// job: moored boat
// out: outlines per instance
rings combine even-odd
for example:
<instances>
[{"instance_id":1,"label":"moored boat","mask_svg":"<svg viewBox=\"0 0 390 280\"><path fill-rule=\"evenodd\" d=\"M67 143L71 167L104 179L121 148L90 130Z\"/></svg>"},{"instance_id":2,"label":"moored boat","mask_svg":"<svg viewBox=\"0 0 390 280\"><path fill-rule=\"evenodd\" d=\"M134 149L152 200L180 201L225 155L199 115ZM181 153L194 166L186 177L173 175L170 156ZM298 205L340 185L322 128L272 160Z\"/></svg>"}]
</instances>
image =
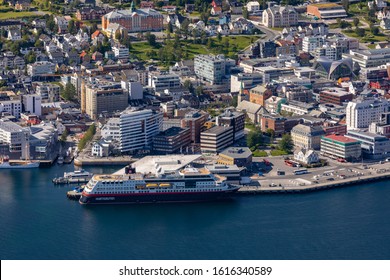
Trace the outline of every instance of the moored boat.
<instances>
[{"instance_id":1,"label":"moored boat","mask_svg":"<svg viewBox=\"0 0 390 280\"><path fill-rule=\"evenodd\" d=\"M169 174L156 176L149 174L143 174L105 175L94 175L90 181L85 185L79 202L82 204L110 204L133 203L150 203L173 202L191 202L216 200L228 197L240 188L237 186L232 186L226 183L226 178L224 177L212 174L205 169L198 169L191 167L187 167L174 174Z\"/></svg>"}]
</instances>

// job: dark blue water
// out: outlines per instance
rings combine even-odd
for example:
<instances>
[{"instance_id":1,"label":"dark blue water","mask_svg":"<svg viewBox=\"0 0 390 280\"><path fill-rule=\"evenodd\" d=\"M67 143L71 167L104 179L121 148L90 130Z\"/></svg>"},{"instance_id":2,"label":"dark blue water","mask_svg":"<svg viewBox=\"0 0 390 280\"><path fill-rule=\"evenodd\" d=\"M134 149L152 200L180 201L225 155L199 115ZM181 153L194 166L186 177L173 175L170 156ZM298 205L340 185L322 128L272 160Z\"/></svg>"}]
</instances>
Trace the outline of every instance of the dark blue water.
<instances>
[{"instance_id":1,"label":"dark blue water","mask_svg":"<svg viewBox=\"0 0 390 280\"><path fill-rule=\"evenodd\" d=\"M7 259L390 259L390 181L307 194L240 196L231 201L213 203L183 204L123 205L82 206L78 202L66 200L66 191L72 187L55 187L50 180L74 166L55 166L49 169L0 171L0 259ZM101 168L88 168L94 172L102 172Z\"/></svg>"}]
</instances>

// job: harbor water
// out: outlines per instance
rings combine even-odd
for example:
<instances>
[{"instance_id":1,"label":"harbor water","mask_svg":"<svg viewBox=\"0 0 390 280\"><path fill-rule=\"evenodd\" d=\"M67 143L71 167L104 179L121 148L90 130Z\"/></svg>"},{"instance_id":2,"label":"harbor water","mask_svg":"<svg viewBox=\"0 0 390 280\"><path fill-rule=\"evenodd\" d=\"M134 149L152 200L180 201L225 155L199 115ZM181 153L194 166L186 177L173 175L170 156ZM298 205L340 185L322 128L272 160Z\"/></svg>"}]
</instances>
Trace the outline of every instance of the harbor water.
<instances>
[{"instance_id":1,"label":"harbor water","mask_svg":"<svg viewBox=\"0 0 390 280\"><path fill-rule=\"evenodd\" d=\"M390 259L390 180L332 190L298 194L254 195L238 196L228 201L204 203L195 203L132 205L104 205L84 206L75 201L71 201L66 198L66 192L73 187L68 185L56 186L51 182L54 177L62 176L64 171L73 171L72 165L26 170L1 170L0 175L0 259L188 259ZM111 167L84 168L93 173L116 171Z\"/></svg>"}]
</instances>

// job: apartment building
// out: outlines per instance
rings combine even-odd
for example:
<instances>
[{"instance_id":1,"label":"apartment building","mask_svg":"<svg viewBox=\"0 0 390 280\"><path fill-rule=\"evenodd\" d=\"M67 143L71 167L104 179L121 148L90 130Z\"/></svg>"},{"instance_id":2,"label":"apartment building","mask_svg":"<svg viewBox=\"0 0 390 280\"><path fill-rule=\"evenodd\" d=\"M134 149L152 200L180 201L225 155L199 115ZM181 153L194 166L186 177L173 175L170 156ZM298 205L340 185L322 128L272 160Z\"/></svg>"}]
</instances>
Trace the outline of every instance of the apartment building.
<instances>
[{"instance_id":1,"label":"apartment building","mask_svg":"<svg viewBox=\"0 0 390 280\"><path fill-rule=\"evenodd\" d=\"M263 11L262 18L262 22L265 26L270 27L287 27L295 25L297 25L298 21L298 14L294 8L295 7L289 6L279 6L275 5L275 6L270 7Z\"/></svg>"}]
</instances>

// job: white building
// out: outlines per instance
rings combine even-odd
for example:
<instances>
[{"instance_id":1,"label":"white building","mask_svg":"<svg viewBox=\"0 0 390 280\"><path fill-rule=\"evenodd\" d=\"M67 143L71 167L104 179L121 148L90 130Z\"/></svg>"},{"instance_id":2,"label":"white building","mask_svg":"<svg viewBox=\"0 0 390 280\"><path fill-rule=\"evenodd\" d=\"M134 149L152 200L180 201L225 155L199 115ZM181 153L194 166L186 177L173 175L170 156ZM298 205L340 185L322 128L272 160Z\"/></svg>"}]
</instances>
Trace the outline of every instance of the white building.
<instances>
[{"instance_id":1,"label":"white building","mask_svg":"<svg viewBox=\"0 0 390 280\"><path fill-rule=\"evenodd\" d=\"M235 66L235 60L227 58L223 55L196 55L194 61L194 66L195 74L203 81L213 84L221 84L225 78L225 75L229 73L228 68Z\"/></svg>"},{"instance_id":2,"label":"white building","mask_svg":"<svg viewBox=\"0 0 390 280\"><path fill-rule=\"evenodd\" d=\"M382 159L386 158L390 156L390 140L385 136L372 133L363 131L355 130L349 130L345 136L359 141L361 144L363 158L378 159Z\"/></svg>"},{"instance_id":3,"label":"white building","mask_svg":"<svg viewBox=\"0 0 390 280\"><path fill-rule=\"evenodd\" d=\"M302 50L305 52L312 52L318 48L323 46L325 42L325 36L306 36L303 38L302 45Z\"/></svg>"},{"instance_id":4,"label":"white building","mask_svg":"<svg viewBox=\"0 0 390 280\"><path fill-rule=\"evenodd\" d=\"M101 139L103 140L98 141L93 144L91 154L92 152L92 156L101 157L105 157L109 156L110 150L110 142L105 140L106 139Z\"/></svg>"},{"instance_id":5,"label":"white building","mask_svg":"<svg viewBox=\"0 0 390 280\"><path fill-rule=\"evenodd\" d=\"M36 93L41 96L42 101L53 102L58 102L60 99L60 86L55 84L47 83L39 83L36 87Z\"/></svg>"},{"instance_id":6,"label":"white building","mask_svg":"<svg viewBox=\"0 0 390 280\"><path fill-rule=\"evenodd\" d=\"M275 5L265 10L264 11L262 15L262 24L268 27L288 27L293 25L297 25L298 21L298 14L292 6L279 6Z\"/></svg>"},{"instance_id":7,"label":"white building","mask_svg":"<svg viewBox=\"0 0 390 280\"><path fill-rule=\"evenodd\" d=\"M256 12L260 11L260 6L259 2L255 1L251 1L246 4L246 9L247 7L248 12L252 13L256 13Z\"/></svg>"},{"instance_id":8,"label":"white building","mask_svg":"<svg viewBox=\"0 0 390 280\"><path fill-rule=\"evenodd\" d=\"M22 96L23 108L23 112L27 112L31 114L34 114L39 117L42 113L41 112L41 96L37 94L27 94Z\"/></svg>"},{"instance_id":9,"label":"white building","mask_svg":"<svg viewBox=\"0 0 390 280\"><path fill-rule=\"evenodd\" d=\"M166 89L170 89L179 88L181 87L180 78L175 74L157 74L149 73L148 86L152 88L156 92L163 91Z\"/></svg>"},{"instance_id":10,"label":"white building","mask_svg":"<svg viewBox=\"0 0 390 280\"><path fill-rule=\"evenodd\" d=\"M120 142L120 129L119 125L120 123L120 119L118 118L110 118L107 122L101 129L101 134L102 138L107 139L111 138L113 141Z\"/></svg>"},{"instance_id":11,"label":"white building","mask_svg":"<svg viewBox=\"0 0 390 280\"><path fill-rule=\"evenodd\" d=\"M30 65L29 63L27 66L27 71L28 75L33 76L35 76L47 74L54 74L55 72L55 64L50 62L44 61L38 61Z\"/></svg>"},{"instance_id":12,"label":"white building","mask_svg":"<svg viewBox=\"0 0 390 280\"><path fill-rule=\"evenodd\" d=\"M148 109L144 110L137 110L131 109L123 112L120 116L119 126L120 130L120 152L136 152L146 148L151 148L152 144L153 137L157 135L162 129L163 121L163 114L159 112L154 112Z\"/></svg>"},{"instance_id":13,"label":"white building","mask_svg":"<svg viewBox=\"0 0 390 280\"><path fill-rule=\"evenodd\" d=\"M381 118L382 113L388 112L390 103L385 99L368 98L370 99L358 99L354 101L349 102L346 108L346 122L348 130L354 130L362 128L367 128L374 122L379 122Z\"/></svg>"},{"instance_id":14,"label":"white building","mask_svg":"<svg viewBox=\"0 0 390 280\"><path fill-rule=\"evenodd\" d=\"M0 113L5 112L6 112L12 115L17 118L20 118L20 114L22 113L22 104L20 100L9 100L5 101L0 101Z\"/></svg>"},{"instance_id":15,"label":"white building","mask_svg":"<svg viewBox=\"0 0 390 280\"><path fill-rule=\"evenodd\" d=\"M132 82L122 81L121 83L122 89L124 89L129 95L129 100L138 100L143 99L143 87L141 83L139 82Z\"/></svg>"},{"instance_id":16,"label":"white building","mask_svg":"<svg viewBox=\"0 0 390 280\"><path fill-rule=\"evenodd\" d=\"M299 149L294 152L294 159L305 164L309 164L318 163L320 159L319 160L319 155L313 150L312 149L308 149L302 148L303 149Z\"/></svg>"},{"instance_id":17,"label":"white building","mask_svg":"<svg viewBox=\"0 0 390 280\"><path fill-rule=\"evenodd\" d=\"M128 59L129 57L129 49L126 47L122 45L116 45L112 47L112 51L114 52L116 58L119 59Z\"/></svg>"},{"instance_id":18,"label":"white building","mask_svg":"<svg viewBox=\"0 0 390 280\"><path fill-rule=\"evenodd\" d=\"M20 152L23 150L27 150L23 148L27 145L28 145L29 138L30 132L29 134L29 129L23 128L20 126L12 122L8 122L0 121L0 143L4 144L8 144L10 153L11 152ZM22 155L22 159L26 157L26 155Z\"/></svg>"}]
</instances>

